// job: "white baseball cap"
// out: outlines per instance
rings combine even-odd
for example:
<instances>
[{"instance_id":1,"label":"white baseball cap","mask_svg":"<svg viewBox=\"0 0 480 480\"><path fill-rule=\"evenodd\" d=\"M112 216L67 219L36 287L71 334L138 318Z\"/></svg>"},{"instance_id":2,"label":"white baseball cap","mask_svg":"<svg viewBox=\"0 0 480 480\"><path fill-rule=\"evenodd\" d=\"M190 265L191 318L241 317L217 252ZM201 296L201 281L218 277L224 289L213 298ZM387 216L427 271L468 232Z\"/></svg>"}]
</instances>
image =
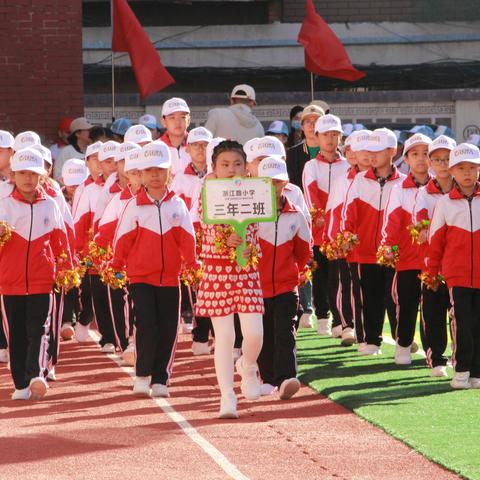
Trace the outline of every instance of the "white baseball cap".
<instances>
[{"instance_id":1,"label":"white baseball cap","mask_svg":"<svg viewBox=\"0 0 480 480\"><path fill-rule=\"evenodd\" d=\"M95 154L99 153L100 147L104 144L100 141L98 141L94 143L89 145L88 146L85 153L85 159L88 159L89 156Z\"/></svg>"},{"instance_id":2,"label":"white baseball cap","mask_svg":"<svg viewBox=\"0 0 480 480\"><path fill-rule=\"evenodd\" d=\"M397 148L397 139L395 134L392 130L385 128L380 128L372 131L365 146L365 150L372 152L378 152L390 148Z\"/></svg>"},{"instance_id":3,"label":"white baseball cap","mask_svg":"<svg viewBox=\"0 0 480 480\"><path fill-rule=\"evenodd\" d=\"M121 143L118 147L116 153L115 161L119 162L118 161L126 159L126 154L130 151L137 148L141 148L138 144L130 141L126 141L128 142Z\"/></svg>"},{"instance_id":4,"label":"white baseball cap","mask_svg":"<svg viewBox=\"0 0 480 480\"><path fill-rule=\"evenodd\" d=\"M93 125L89 123L85 117L78 117L71 122L70 127L70 133L74 134L73 133L80 130L89 130L94 127L93 126Z\"/></svg>"},{"instance_id":5,"label":"white baseball cap","mask_svg":"<svg viewBox=\"0 0 480 480\"><path fill-rule=\"evenodd\" d=\"M39 136L36 132L30 131L25 131L16 135L14 140L13 149L16 151L18 151L36 144L42 144Z\"/></svg>"},{"instance_id":6,"label":"white baseball cap","mask_svg":"<svg viewBox=\"0 0 480 480\"><path fill-rule=\"evenodd\" d=\"M187 144L203 141L204 142L209 142L213 139L213 135L212 134L209 130L204 127L198 127L193 129L188 133L187 140Z\"/></svg>"},{"instance_id":7,"label":"white baseball cap","mask_svg":"<svg viewBox=\"0 0 480 480\"><path fill-rule=\"evenodd\" d=\"M346 145L348 140L352 151L355 152L367 150L367 146L371 132L370 130L359 130L353 132L347 139L345 143Z\"/></svg>"},{"instance_id":8,"label":"white baseball cap","mask_svg":"<svg viewBox=\"0 0 480 480\"><path fill-rule=\"evenodd\" d=\"M188 105L184 99L176 97L174 97L164 102L161 113L163 117L167 116L174 113L178 111L183 112L190 113L190 109Z\"/></svg>"},{"instance_id":9,"label":"white baseball cap","mask_svg":"<svg viewBox=\"0 0 480 480\"><path fill-rule=\"evenodd\" d=\"M0 148L13 148L14 142L14 138L10 132L2 130L0 130Z\"/></svg>"},{"instance_id":10,"label":"white baseball cap","mask_svg":"<svg viewBox=\"0 0 480 480\"><path fill-rule=\"evenodd\" d=\"M158 128L158 124L157 120L155 116L150 114L145 114L139 118L138 123L145 126L150 129L153 130Z\"/></svg>"},{"instance_id":11,"label":"white baseball cap","mask_svg":"<svg viewBox=\"0 0 480 480\"><path fill-rule=\"evenodd\" d=\"M479 148L472 144L466 143L462 143L457 146L450 152L449 161L449 169L456 165L463 162L467 162L476 164L480 166L480 152Z\"/></svg>"},{"instance_id":12,"label":"white baseball cap","mask_svg":"<svg viewBox=\"0 0 480 480\"><path fill-rule=\"evenodd\" d=\"M258 169L258 177L268 177L272 179L275 179L287 181L289 180L286 163L280 156L276 155L272 156L265 157L259 164Z\"/></svg>"},{"instance_id":13,"label":"white baseball cap","mask_svg":"<svg viewBox=\"0 0 480 480\"><path fill-rule=\"evenodd\" d=\"M327 114L318 118L315 124L315 133L323 133L331 131L335 131L343 134L343 131L340 118L332 114Z\"/></svg>"},{"instance_id":14,"label":"white baseball cap","mask_svg":"<svg viewBox=\"0 0 480 480\"><path fill-rule=\"evenodd\" d=\"M11 160L11 169L13 172L22 171L26 170L31 171L40 175L45 175L46 171L44 167L44 160L40 152L30 147L28 147L17 151L16 151Z\"/></svg>"},{"instance_id":15,"label":"white baseball cap","mask_svg":"<svg viewBox=\"0 0 480 480\"><path fill-rule=\"evenodd\" d=\"M216 137L211 140L207 146L206 150L207 172L210 173L212 172L212 168L213 160L212 162L213 151L215 148L217 146L222 142L226 140L225 138L221 137Z\"/></svg>"},{"instance_id":16,"label":"white baseball cap","mask_svg":"<svg viewBox=\"0 0 480 480\"><path fill-rule=\"evenodd\" d=\"M84 161L80 159L73 158L65 162L62 168L61 175L63 182L65 186L77 186L83 183L88 177L88 171L86 165Z\"/></svg>"},{"instance_id":17,"label":"white baseball cap","mask_svg":"<svg viewBox=\"0 0 480 480\"><path fill-rule=\"evenodd\" d=\"M171 155L169 147L165 143L161 141L156 141L143 146L138 163L137 169L142 170L153 167L167 169L171 167Z\"/></svg>"},{"instance_id":18,"label":"white baseball cap","mask_svg":"<svg viewBox=\"0 0 480 480\"><path fill-rule=\"evenodd\" d=\"M429 155L435 151L435 150L442 149L446 149L452 151L456 146L457 145L455 140L445 135L440 135L428 145L428 153Z\"/></svg>"},{"instance_id":19,"label":"white baseball cap","mask_svg":"<svg viewBox=\"0 0 480 480\"><path fill-rule=\"evenodd\" d=\"M138 124L130 127L126 132L124 136L124 142L131 142L136 143L151 142L152 140L152 136L151 131L144 125Z\"/></svg>"},{"instance_id":20,"label":"white baseball cap","mask_svg":"<svg viewBox=\"0 0 480 480\"><path fill-rule=\"evenodd\" d=\"M42 156L45 162L46 162L50 165L52 165L53 164L51 152L49 149L44 146L40 144L36 144L29 147L31 148L38 151Z\"/></svg>"},{"instance_id":21,"label":"white baseball cap","mask_svg":"<svg viewBox=\"0 0 480 480\"><path fill-rule=\"evenodd\" d=\"M133 147L125 153L125 162L124 171L128 171L136 169L139 169L141 155L142 149L139 145L132 143Z\"/></svg>"},{"instance_id":22,"label":"white baseball cap","mask_svg":"<svg viewBox=\"0 0 480 480\"><path fill-rule=\"evenodd\" d=\"M409 150L415 146L420 145L425 145L429 146L432 142L430 138L425 135L420 133L416 133L410 137L405 141L403 153L405 155Z\"/></svg>"},{"instance_id":23,"label":"white baseball cap","mask_svg":"<svg viewBox=\"0 0 480 480\"><path fill-rule=\"evenodd\" d=\"M283 144L277 137L269 136L265 136L263 137L255 138L247 142L243 147L247 157L247 162L249 163L253 161L257 158L263 156L279 156L286 157L285 148Z\"/></svg>"},{"instance_id":24,"label":"white baseball cap","mask_svg":"<svg viewBox=\"0 0 480 480\"><path fill-rule=\"evenodd\" d=\"M256 102L256 94L254 88L249 85L245 84L239 84L241 85L236 85L232 90L230 97L231 98L241 98L251 100L255 102Z\"/></svg>"},{"instance_id":25,"label":"white baseball cap","mask_svg":"<svg viewBox=\"0 0 480 480\"><path fill-rule=\"evenodd\" d=\"M99 161L103 161L107 159L112 158L116 159L117 151L120 145L118 142L111 140L102 144L99 150L99 155L98 157Z\"/></svg>"}]
</instances>

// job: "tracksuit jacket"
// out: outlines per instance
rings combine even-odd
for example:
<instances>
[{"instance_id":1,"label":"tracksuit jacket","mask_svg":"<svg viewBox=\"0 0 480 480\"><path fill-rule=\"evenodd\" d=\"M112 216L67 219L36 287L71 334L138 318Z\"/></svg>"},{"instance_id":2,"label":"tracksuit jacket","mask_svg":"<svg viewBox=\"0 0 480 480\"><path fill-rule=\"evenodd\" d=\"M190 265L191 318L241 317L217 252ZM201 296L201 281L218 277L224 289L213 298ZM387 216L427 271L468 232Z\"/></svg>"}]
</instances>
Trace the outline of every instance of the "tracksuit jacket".
<instances>
[{"instance_id":1,"label":"tracksuit jacket","mask_svg":"<svg viewBox=\"0 0 480 480\"><path fill-rule=\"evenodd\" d=\"M448 287L462 287L480 289L480 183L477 182L475 192L470 198L466 198L455 184L449 193L443 196L438 202L433 213L433 217L430 225L428 255L426 260L428 273L433 277L441 272Z\"/></svg>"},{"instance_id":2,"label":"tracksuit jacket","mask_svg":"<svg viewBox=\"0 0 480 480\"><path fill-rule=\"evenodd\" d=\"M264 299L284 293L296 291L300 273L305 267L312 254L310 229L304 215L297 206L284 197L285 201L283 209L279 211L276 222L263 222L259 223L258 237L262 253L259 263L259 270Z\"/></svg>"},{"instance_id":3,"label":"tracksuit jacket","mask_svg":"<svg viewBox=\"0 0 480 480\"><path fill-rule=\"evenodd\" d=\"M163 142L169 147L171 155L171 171L172 177L185 170L191 161L191 157L186 150L186 135L183 144L178 147L173 146L168 136L167 131L158 139Z\"/></svg>"},{"instance_id":4,"label":"tracksuit jacket","mask_svg":"<svg viewBox=\"0 0 480 480\"><path fill-rule=\"evenodd\" d=\"M306 202L309 208L321 209L325 210L327 205L328 197L335 182L346 175L349 168L349 165L339 153L334 161L330 162L325 159L320 152L316 158L311 160L306 163L303 171L303 179L304 191ZM319 246L322 242L323 231L324 227L318 227L313 224L313 231L314 245Z\"/></svg>"},{"instance_id":5,"label":"tracksuit jacket","mask_svg":"<svg viewBox=\"0 0 480 480\"><path fill-rule=\"evenodd\" d=\"M390 193L394 186L402 183L405 178L396 168L392 167L391 175L383 179L377 177L373 168L357 174L349 190L342 214L342 231L349 231L358 235L359 243L356 248L357 262L363 264L377 264L376 254L382 238L382 229L385 206Z\"/></svg>"},{"instance_id":6,"label":"tracksuit jacket","mask_svg":"<svg viewBox=\"0 0 480 480\"><path fill-rule=\"evenodd\" d=\"M395 186L391 192L385 210L382 232L382 244L388 246L398 245L399 249L399 259L396 265L396 271L411 270L420 270L423 265L423 260L421 254L421 248L416 242L412 242L412 238L408 230L408 226L416 223L416 218L415 207L420 190L418 185L410 173L401 183Z\"/></svg>"},{"instance_id":7,"label":"tracksuit jacket","mask_svg":"<svg viewBox=\"0 0 480 480\"><path fill-rule=\"evenodd\" d=\"M145 189L141 189L136 196L128 202L118 223L114 241L114 257L111 265L114 270L119 271L125 268L130 284L145 283L155 286L179 286L179 274L183 263L188 268L197 268L198 264L195 257L195 239L193 226L184 201L169 190L162 200L155 201L150 197Z\"/></svg>"},{"instance_id":8,"label":"tracksuit jacket","mask_svg":"<svg viewBox=\"0 0 480 480\"><path fill-rule=\"evenodd\" d=\"M33 203L28 203L16 189L7 197L0 200L0 220L6 221L13 229L11 238L0 250L0 295L22 295L50 293L55 280L55 259L63 253L67 254L65 266L70 269L72 268L70 253L65 225L59 209L55 201L45 193L43 189L38 188Z\"/></svg>"},{"instance_id":9,"label":"tracksuit jacket","mask_svg":"<svg viewBox=\"0 0 480 480\"><path fill-rule=\"evenodd\" d=\"M99 223L102 217L107 206L115 194L119 193L123 190L118 181L118 174L114 172L107 178L98 196L94 209L93 225L94 235L98 232Z\"/></svg>"}]
</instances>

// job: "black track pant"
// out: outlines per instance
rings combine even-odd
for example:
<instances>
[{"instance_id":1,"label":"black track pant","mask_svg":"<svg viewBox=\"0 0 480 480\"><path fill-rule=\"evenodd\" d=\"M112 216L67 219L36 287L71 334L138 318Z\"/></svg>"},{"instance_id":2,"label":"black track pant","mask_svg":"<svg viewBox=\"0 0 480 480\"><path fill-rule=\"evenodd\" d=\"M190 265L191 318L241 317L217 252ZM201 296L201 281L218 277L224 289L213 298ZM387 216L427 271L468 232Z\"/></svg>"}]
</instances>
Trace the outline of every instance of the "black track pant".
<instances>
[{"instance_id":1,"label":"black track pant","mask_svg":"<svg viewBox=\"0 0 480 480\"><path fill-rule=\"evenodd\" d=\"M340 325L344 328L348 327L353 328L353 314L351 300L351 277L348 265L344 259L329 261L328 272L328 282L329 304L332 312L333 320L332 326L336 326Z\"/></svg>"},{"instance_id":2,"label":"black track pant","mask_svg":"<svg viewBox=\"0 0 480 480\"><path fill-rule=\"evenodd\" d=\"M327 318L329 314L330 309L328 291L329 266L330 262L327 260L326 256L321 253L318 246L313 246L313 255L314 259L317 263L317 269L313 272L312 281L312 290L315 313L318 319Z\"/></svg>"},{"instance_id":3,"label":"black track pant","mask_svg":"<svg viewBox=\"0 0 480 480\"><path fill-rule=\"evenodd\" d=\"M78 291L79 311L79 315L77 319L82 325L86 326L94 319L94 315L92 299L91 286L91 279L92 275L86 274L82 280L81 284Z\"/></svg>"}]
</instances>

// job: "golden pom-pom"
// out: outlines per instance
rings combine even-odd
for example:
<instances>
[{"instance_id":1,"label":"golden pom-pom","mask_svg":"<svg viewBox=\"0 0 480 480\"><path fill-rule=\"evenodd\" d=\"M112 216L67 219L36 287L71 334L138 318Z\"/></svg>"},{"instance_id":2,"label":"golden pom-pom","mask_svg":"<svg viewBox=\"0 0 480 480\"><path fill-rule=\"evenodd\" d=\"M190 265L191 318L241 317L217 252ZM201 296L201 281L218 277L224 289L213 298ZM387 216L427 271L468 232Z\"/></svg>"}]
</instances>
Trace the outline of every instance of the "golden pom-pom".
<instances>
[{"instance_id":1,"label":"golden pom-pom","mask_svg":"<svg viewBox=\"0 0 480 480\"><path fill-rule=\"evenodd\" d=\"M203 277L203 266L199 268L186 268L182 270L180 275L180 279L187 287L191 286L192 287L197 287Z\"/></svg>"},{"instance_id":2,"label":"golden pom-pom","mask_svg":"<svg viewBox=\"0 0 480 480\"><path fill-rule=\"evenodd\" d=\"M2 247L11 239L12 233L12 227L5 221L0 221L0 230L4 230L3 231L0 235L0 247Z\"/></svg>"},{"instance_id":3,"label":"golden pom-pom","mask_svg":"<svg viewBox=\"0 0 480 480\"><path fill-rule=\"evenodd\" d=\"M424 231L428 230L430 224L429 220L426 219L411 225L407 226L407 228L409 231L412 240L412 244L415 243L420 244L421 242L419 240L420 234L423 230Z\"/></svg>"},{"instance_id":4,"label":"golden pom-pom","mask_svg":"<svg viewBox=\"0 0 480 480\"><path fill-rule=\"evenodd\" d=\"M378 248L376 256L378 264L389 267L394 269L400 257L400 254L398 245L389 246L385 245L382 245Z\"/></svg>"},{"instance_id":5,"label":"golden pom-pom","mask_svg":"<svg viewBox=\"0 0 480 480\"><path fill-rule=\"evenodd\" d=\"M109 286L113 289L121 289L125 287L128 280L125 271L115 272L112 267L108 267L99 272L101 280L103 283Z\"/></svg>"},{"instance_id":6,"label":"golden pom-pom","mask_svg":"<svg viewBox=\"0 0 480 480\"><path fill-rule=\"evenodd\" d=\"M78 288L81 282L81 278L77 269L67 269L63 270L59 270L56 277L55 286L54 290L58 293L62 290L62 287L66 293L73 288Z\"/></svg>"}]
</instances>

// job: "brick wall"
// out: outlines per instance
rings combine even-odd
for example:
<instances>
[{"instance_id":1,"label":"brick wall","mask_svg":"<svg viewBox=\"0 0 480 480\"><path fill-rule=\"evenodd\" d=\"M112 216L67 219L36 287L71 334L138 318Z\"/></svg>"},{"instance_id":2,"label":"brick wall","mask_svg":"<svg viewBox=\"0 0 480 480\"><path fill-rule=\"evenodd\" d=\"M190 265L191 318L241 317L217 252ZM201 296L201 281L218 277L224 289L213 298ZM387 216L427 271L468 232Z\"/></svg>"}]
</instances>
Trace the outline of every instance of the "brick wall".
<instances>
[{"instance_id":1,"label":"brick wall","mask_svg":"<svg viewBox=\"0 0 480 480\"><path fill-rule=\"evenodd\" d=\"M329 23L358 22L401 21L410 22L469 21L480 19L479 0L353 0L314 0L317 12ZM302 22L305 14L305 0L283 0L283 22Z\"/></svg>"},{"instance_id":2,"label":"brick wall","mask_svg":"<svg viewBox=\"0 0 480 480\"><path fill-rule=\"evenodd\" d=\"M0 129L5 129L17 133L23 130L34 130L41 134L47 144L55 138L59 120L66 115L79 116L83 114L82 20L82 7L81 0L0 0L0 22L2 26L0 30Z\"/></svg>"}]
</instances>

